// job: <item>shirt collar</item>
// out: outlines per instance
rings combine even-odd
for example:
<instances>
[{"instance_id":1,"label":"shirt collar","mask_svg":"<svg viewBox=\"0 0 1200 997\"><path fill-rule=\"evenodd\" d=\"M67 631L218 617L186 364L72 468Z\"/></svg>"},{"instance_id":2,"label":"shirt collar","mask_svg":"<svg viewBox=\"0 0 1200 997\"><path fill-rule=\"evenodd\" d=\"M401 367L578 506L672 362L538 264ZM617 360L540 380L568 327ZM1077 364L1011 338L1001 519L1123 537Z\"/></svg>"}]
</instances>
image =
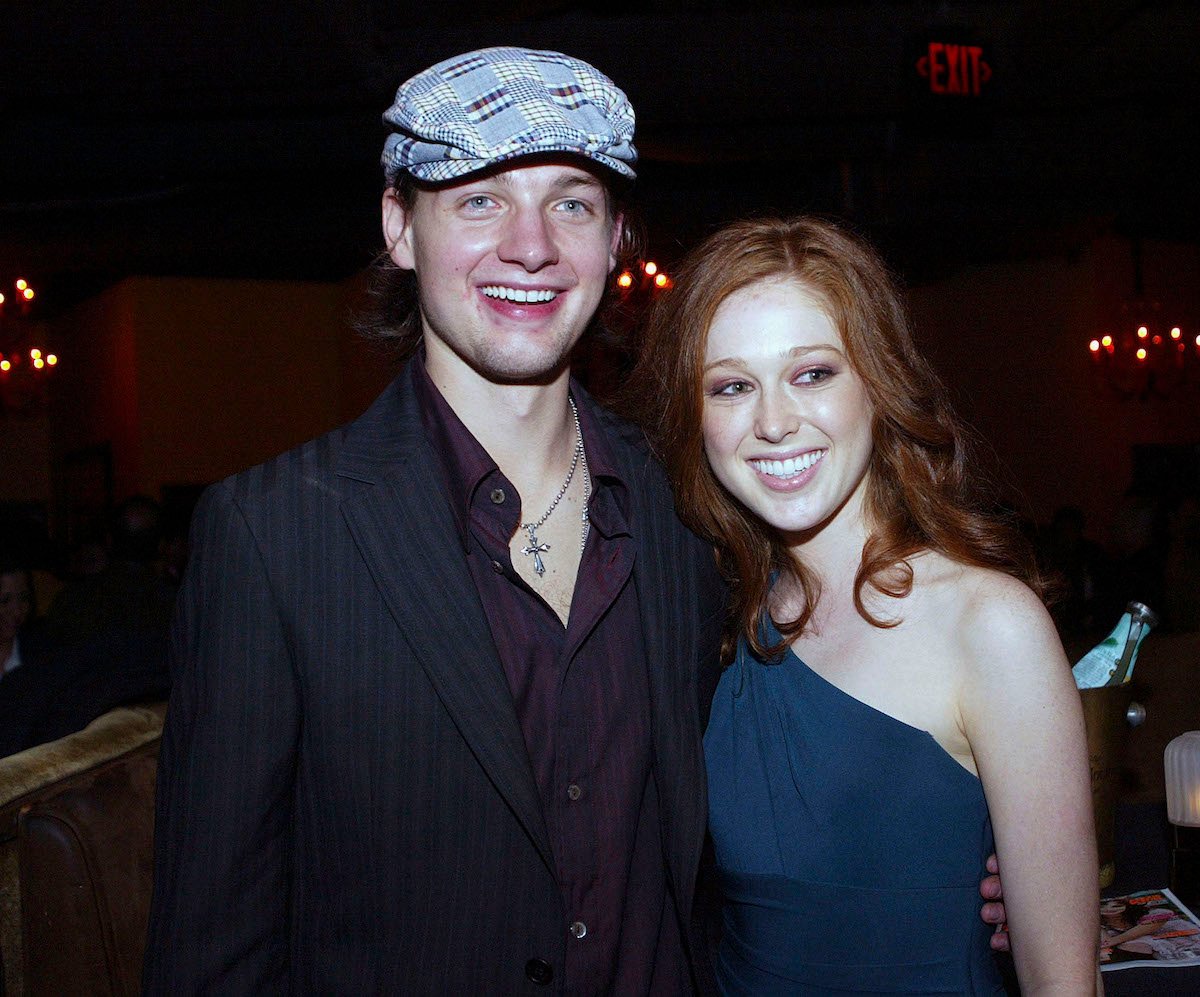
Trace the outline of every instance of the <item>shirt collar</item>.
<instances>
[{"instance_id":1,"label":"shirt collar","mask_svg":"<svg viewBox=\"0 0 1200 997\"><path fill-rule=\"evenodd\" d=\"M572 379L571 394L576 401L594 493L589 505L589 516L593 528L606 537L630 533L630 502L626 483L619 473L610 439L599 421L596 402Z\"/></svg>"},{"instance_id":2,"label":"shirt collar","mask_svg":"<svg viewBox=\"0 0 1200 997\"><path fill-rule=\"evenodd\" d=\"M471 505L478 487L492 474L501 475L498 466L457 415L427 373L423 349L416 352L410 362L411 377L423 424L437 459L438 471L445 486L464 551L469 551ZM606 537L628 532L629 503L626 485L618 472L611 444L597 418L596 404L573 378L569 388L577 406L594 494L589 505L592 526Z\"/></svg>"},{"instance_id":3,"label":"shirt collar","mask_svg":"<svg viewBox=\"0 0 1200 997\"><path fill-rule=\"evenodd\" d=\"M499 471L496 463L462 422L431 379L426 369L423 349L418 349L410 362L413 389L419 405L422 422L433 449L442 481L445 486L464 551L469 551L471 503L476 489L485 478Z\"/></svg>"}]
</instances>

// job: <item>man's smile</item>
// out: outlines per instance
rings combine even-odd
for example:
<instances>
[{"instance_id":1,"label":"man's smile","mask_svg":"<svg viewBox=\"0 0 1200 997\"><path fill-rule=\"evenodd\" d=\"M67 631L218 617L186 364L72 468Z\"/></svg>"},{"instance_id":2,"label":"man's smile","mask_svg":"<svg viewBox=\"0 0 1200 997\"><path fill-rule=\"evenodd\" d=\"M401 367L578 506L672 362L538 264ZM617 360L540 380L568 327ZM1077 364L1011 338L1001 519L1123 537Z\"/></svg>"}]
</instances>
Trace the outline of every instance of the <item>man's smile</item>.
<instances>
[{"instance_id":1,"label":"man's smile","mask_svg":"<svg viewBox=\"0 0 1200 997\"><path fill-rule=\"evenodd\" d=\"M547 289L525 289L500 285L488 285L481 288L482 293L490 298L517 303L528 303L532 304L545 303L553 300L557 297L559 292Z\"/></svg>"}]
</instances>

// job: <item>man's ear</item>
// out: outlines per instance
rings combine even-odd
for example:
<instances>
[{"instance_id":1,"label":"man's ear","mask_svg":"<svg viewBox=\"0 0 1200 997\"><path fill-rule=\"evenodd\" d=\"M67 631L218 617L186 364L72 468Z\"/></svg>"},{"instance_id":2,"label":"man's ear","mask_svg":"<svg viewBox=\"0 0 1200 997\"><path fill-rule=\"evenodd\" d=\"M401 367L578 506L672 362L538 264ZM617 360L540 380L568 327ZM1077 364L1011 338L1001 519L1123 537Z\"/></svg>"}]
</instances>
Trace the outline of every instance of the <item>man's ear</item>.
<instances>
[{"instance_id":1,"label":"man's ear","mask_svg":"<svg viewBox=\"0 0 1200 997\"><path fill-rule=\"evenodd\" d=\"M624 235L624 217L623 213L618 213L614 219L612 236L610 243L610 253L609 274L615 269L620 253L621 245Z\"/></svg>"},{"instance_id":2,"label":"man's ear","mask_svg":"<svg viewBox=\"0 0 1200 997\"><path fill-rule=\"evenodd\" d=\"M415 261L412 243L411 211L405 208L393 190L384 191L382 199L382 229L388 253L393 262L402 269L411 270L415 269Z\"/></svg>"}]
</instances>

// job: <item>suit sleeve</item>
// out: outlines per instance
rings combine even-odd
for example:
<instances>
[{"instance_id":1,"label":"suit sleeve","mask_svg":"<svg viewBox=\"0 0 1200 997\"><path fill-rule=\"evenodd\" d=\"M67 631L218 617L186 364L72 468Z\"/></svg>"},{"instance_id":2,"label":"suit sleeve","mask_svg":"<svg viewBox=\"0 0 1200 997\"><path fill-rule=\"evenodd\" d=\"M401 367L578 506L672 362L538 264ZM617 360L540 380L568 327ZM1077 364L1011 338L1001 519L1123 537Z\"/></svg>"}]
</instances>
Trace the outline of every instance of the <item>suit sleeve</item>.
<instances>
[{"instance_id":1,"label":"suit sleeve","mask_svg":"<svg viewBox=\"0 0 1200 997\"><path fill-rule=\"evenodd\" d=\"M720 659L720 648L723 632L730 614L729 592L717 568L713 547L694 535L689 534L689 552L694 561L698 579L697 588L699 595L699 627L697 673L698 705L702 732L706 729L713 696L723 668Z\"/></svg>"},{"instance_id":2,"label":"suit sleeve","mask_svg":"<svg viewBox=\"0 0 1200 997\"><path fill-rule=\"evenodd\" d=\"M209 489L197 507L192 534L192 557L177 604L171 639L172 689L159 761L156 813L154 887L144 968L146 993L180 995L201 992L242 993L278 992L288 990L291 830L297 742L300 723L298 690L283 617L273 590L261 538L255 537L227 482Z\"/></svg>"}]
</instances>

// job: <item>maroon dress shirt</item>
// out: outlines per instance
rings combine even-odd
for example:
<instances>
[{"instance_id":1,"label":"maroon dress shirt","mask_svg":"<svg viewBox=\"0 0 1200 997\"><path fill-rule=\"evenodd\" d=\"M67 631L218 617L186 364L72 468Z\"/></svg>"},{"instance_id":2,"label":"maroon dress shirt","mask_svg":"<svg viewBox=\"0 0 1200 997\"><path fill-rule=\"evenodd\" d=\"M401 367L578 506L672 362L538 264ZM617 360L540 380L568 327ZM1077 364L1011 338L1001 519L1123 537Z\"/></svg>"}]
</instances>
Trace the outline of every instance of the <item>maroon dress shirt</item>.
<instances>
[{"instance_id":1,"label":"maroon dress shirt","mask_svg":"<svg viewBox=\"0 0 1200 997\"><path fill-rule=\"evenodd\" d=\"M554 968L566 993L686 993L689 979L674 907L668 898L656 791L651 764L651 723L646 661L633 571L634 549L626 486L617 473L607 441L586 400L573 384L592 482L589 537L582 556L566 628L548 604L519 577L510 560L509 543L523 519L519 494L430 381L420 355L411 362L413 382L462 544L512 694L553 849L568 938L566 966Z\"/></svg>"}]
</instances>

